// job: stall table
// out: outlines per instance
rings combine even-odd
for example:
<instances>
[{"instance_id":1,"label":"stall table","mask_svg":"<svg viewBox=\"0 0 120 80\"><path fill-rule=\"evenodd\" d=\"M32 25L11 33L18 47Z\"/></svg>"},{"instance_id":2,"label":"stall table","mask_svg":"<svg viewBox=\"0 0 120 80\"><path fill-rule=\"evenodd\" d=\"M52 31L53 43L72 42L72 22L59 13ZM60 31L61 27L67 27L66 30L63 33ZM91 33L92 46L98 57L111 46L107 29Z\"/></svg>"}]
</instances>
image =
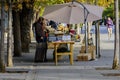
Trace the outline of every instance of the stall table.
<instances>
[{"instance_id":1,"label":"stall table","mask_svg":"<svg viewBox=\"0 0 120 80\"><path fill-rule=\"evenodd\" d=\"M74 41L56 41L51 43L54 45L55 54L54 52L55 56L55 65L57 65L58 60L58 56L68 55L70 60L70 63L72 66L73 62L73 47ZM57 52L58 46L61 44L70 44L70 50L65 52Z\"/></svg>"}]
</instances>

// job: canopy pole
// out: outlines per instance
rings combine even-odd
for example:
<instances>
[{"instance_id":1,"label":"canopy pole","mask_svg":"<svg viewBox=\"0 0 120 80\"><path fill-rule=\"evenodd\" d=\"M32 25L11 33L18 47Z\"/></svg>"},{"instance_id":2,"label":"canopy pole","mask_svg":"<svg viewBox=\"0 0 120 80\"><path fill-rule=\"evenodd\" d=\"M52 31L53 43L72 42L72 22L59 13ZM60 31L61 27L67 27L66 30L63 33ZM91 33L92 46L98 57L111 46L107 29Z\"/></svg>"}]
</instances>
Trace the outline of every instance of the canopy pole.
<instances>
[{"instance_id":1,"label":"canopy pole","mask_svg":"<svg viewBox=\"0 0 120 80\"><path fill-rule=\"evenodd\" d=\"M95 38L96 50L96 57L99 58L101 57L100 50L100 38L99 25L97 20L95 23Z\"/></svg>"},{"instance_id":2,"label":"canopy pole","mask_svg":"<svg viewBox=\"0 0 120 80\"><path fill-rule=\"evenodd\" d=\"M84 19L85 31L85 53L88 53L88 39L87 30L88 32L87 23L87 19L89 12L87 8L81 3L75 0L72 0L72 3L75 2L80 4L84 9Z\"/></svg>"},{"instance_id":3,"label":"canopy pole","mask_svg":"<svg viewBox=\"0 0 120 80\"><path fill-rule=\"evenodd\" d=\"M89 13L87 12L86 14L86 9L84 7L84 18L85 30L85 53L88 53L88 34L87 36L88 31L87 22L87 18Z\"/></svg>"},{"instance_id":4,"label":"canopy pole","mask_svg":"<svg viewBox=\"0 0 120 80\"><path fill-rule=\"evenodd\" d=\"M81 5L87 12L89 15L89 12L87 8L81 3L75 0L71 1L74 2L75 2ZM87 18L87 17L86 16L86 18Z\"/></svg>"}]
</instances>

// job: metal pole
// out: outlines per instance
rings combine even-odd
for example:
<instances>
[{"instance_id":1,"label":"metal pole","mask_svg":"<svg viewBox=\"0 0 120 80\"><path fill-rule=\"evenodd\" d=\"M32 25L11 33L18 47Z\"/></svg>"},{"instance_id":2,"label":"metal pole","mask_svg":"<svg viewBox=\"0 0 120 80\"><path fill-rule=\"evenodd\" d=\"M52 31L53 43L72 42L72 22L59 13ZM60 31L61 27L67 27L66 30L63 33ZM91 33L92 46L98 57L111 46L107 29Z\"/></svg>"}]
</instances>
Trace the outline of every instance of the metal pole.
<instances>
[{"instance_id":1,"label":"metal pole","mask_svg":"<svg viewBox=\"0 0 120 80\"><path fill-rule=\"evenodd\" d=\"M85 31L85 53L89 52L88 51L88 39L87 30L88 32L87 27L87 19L89 12L87 8L81 3L77 1L74 1L80 4L84 9L84 19Z\"/></svg>"},{"instance_id":2,"label":"metal pole","mask_svg":"<svg viewBox=\"0 0 120 80\"><path fill-rule=\"evenodd\" d=\"M84 8L84 16L85 20L84 18L85 30L85 53L88 53L88 38L87 31L88 31L87 28L88 30L87 26L86 17L86 12Z\"/></svg>"},{"instance_id":3,"label":"metal pole","mask_svg":"<svg viewBox=\"0 0 120 80\"><path fill-rule=\"evenodd\" d=\"M96 57L98 57L98 35L97 37L98 33L97 30L98 32L97 22L96 20L95 25L95 38L96 50Z\"/></svg>"},{"instance_id":4,"label":"metal pole","mask_svg":"<svg viewBox=\"0 0 120 80\"><path fill-rule=\"evenodd\" d=\"M99 21L97 25L98 27L97 31L98 33L98 58L102 57L101 56L100 51L100 26Z\"/></svg>"},{"instance_id":5,"label":"metal pole","mask_svg":"<svg viewBox=\"0 0 120 80\"><path fill-rule=\"evenodd\" d=\"M99 26L98 21L96 21L95 26L95 37L96 49L96 57L99 58L100 58L101 54L100 56L100 37Z\"/></svg>"},{"instance_id":6,"label":"metal pole","mask_svg":"<svg viewBox=\"0 0 120 80\"><path fill-rule=\"evenodd\" d=\"M100 35L98 22L97 20L95 23L95 38L96 50L96 57L100 58L101 54L100 56ZM95 0L95 5L97 5L97 0Z\"/></svg>"}]
</instances>

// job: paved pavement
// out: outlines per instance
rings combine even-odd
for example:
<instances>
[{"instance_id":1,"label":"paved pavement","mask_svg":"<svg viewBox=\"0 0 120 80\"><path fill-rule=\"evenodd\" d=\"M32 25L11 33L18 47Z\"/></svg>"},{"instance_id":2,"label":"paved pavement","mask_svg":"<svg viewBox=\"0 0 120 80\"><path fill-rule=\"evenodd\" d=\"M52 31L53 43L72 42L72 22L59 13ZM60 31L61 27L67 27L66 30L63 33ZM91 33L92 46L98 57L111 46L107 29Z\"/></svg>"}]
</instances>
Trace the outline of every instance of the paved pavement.
<instances>
[{"instance_id":1,"label":"paved pavement","mask_svg":"<svg viewBox=\"0 0 120 80\"><path fill-rule=\"evenodd\" d=\"M23 56L19 58L15 57L14 58L14 66L12 67L7 67L6 70L10 72L8 73L0 73L0 80L120 80L120 70L113 70L111 69L113 61L114 50L114 36L109 40L108 41L107 34L101 34L100 37L101 40L99 41L101 42L100 46L101 50L100 49L101 55L102 56L98 59L91 61L76 61L77 58L76 57L79 53L80 48L81 44L77 42L75 43L74 48L74 63L75 64L71 65L69 63L68 57L63 57L63 60L59 61L58 66L55 66L55 65L52 59L53 56L52 55L53 50L49 49L47 52L47 57L49 61L44 63L34 63L35 46L32 45L31 48L30 53L23 53Z\"/></svg>"}]
</instances>

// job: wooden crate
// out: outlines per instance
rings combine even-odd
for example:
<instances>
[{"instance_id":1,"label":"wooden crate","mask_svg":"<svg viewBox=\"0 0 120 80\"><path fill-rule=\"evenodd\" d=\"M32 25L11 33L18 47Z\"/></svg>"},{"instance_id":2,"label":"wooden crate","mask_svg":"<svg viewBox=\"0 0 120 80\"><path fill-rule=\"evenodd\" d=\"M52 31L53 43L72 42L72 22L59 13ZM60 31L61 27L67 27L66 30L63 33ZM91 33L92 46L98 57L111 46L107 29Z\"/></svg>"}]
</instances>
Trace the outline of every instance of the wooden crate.
<instances>
[{"instance_id":1,"label":"wooden crate","mask_svg":"<svg viewBox=\"0 0 120 80\"><path fill-rule=\"evenodd\" d=\"M88 53L91 53L91 58L94 59L96 58L95 49L97 48L94 46L88 46ZM81 53L85 53L85 46L81 46L80 54Z\"/></svg>"},{"instance_id":2,"label":"wooden crate","mask_svg":"<svg viewBox=\"0 0 120 80\"><path fill-rule=\"evenodd\" d=\"M89 53L80 53L82 54L78 54L77 59L79 61L87 61L91 60L91 54Z\"/></svg>"}]
</instances>

